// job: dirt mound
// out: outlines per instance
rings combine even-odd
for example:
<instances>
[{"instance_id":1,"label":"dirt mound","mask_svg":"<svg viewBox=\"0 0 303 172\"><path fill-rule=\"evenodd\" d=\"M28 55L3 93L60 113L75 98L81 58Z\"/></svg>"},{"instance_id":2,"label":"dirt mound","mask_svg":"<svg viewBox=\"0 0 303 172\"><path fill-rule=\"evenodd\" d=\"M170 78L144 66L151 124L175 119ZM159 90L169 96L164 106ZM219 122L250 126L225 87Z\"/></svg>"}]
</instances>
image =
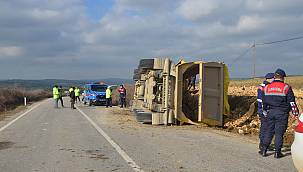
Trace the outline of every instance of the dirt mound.
<instances>
[{"instance_id":1,"label":"dirt mound","mask_svg":"<svg viewBox=\"0 0 303 172\"><path fill-rule=\"evenodd\" d=\"M230 120L238 119L239 118L248 112L251 107L252 104L254 104L255 106L256 98L255 96L241 96L229 95L228 97L228 101L230 106L230 110L231 114L226 119L227 121ZM252 112L256 115L256 111ZM255 108L256 110L256 105Z\"/></svg>"},{"instance_id":2,"label":"dirt mound","mask_svg":"<svg viewBox=\"0 0 303 172\"><path fill-rule=\"evenodd\" d=\"M229 96L229 102L231 110L231 115L225 118L225 120L224 127L229 131L238 132L236 133L243 134L247 134L251 133L255 134L258 133L259 129L260 122L257 115L256 110L257 109L256 102L256 97L250 96Z\"/></svg>"},{"instance_id":3,"label":"dirt mound","mask_svg":"<svg viewBox=\"0 0 303 172\"><path fill-rule=\"evenodd\" d=\"M257 114L257 107L256 98L257 86L230 86L229 89L229 102L231 110L231 115L225 117L224 124L224 128L228 131L238 133L240 134L257 135L259 134L260 122L259 118ZM284 144L288 144L292 143L293 139L294 127L293 125L294 121L290 116L287 130L284 137ZM298 89L294 89L294 93L297 99L298 108L302 113L303 103L303 94L302 90Z\"/></svg>"},{"instance_id":4,"label":"dirt mound","mask_svg":"<svg viewBox=\"0 0 303 172\"><path fill-rule=\"evenodd\" d=\"M185 91L183 96L182 105L182 110L186 117L192 121L198 121L197 116L198 118L198 111L199 95L197 91Z\"/></svg>"}]
</instances>

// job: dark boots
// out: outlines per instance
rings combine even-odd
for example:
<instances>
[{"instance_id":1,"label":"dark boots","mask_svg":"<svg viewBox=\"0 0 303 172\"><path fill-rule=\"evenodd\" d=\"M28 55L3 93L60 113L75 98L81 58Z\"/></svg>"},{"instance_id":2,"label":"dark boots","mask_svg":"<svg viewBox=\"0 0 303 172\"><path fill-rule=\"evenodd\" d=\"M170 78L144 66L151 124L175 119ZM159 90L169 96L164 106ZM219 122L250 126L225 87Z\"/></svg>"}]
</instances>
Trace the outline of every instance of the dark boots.
<instances>
[{"instance_id":1,"label":"dark boots","mask_svg":"<svg viewBox=\"0 0 303 172\"><path fill-rule=\"evenodd\" d=\"M263 147L263 146L260 142L259 144L259 150L262 151Z\"/></svg>"},{"instance_id":2,"label":"dark boots","mask_svg":"<svg viewBox=\"0 0 303 172\"><path fill-rule=\"evenodd\" d=\"M274 157L275 158L279 159L280 158L284 157L284 156L281 152L281 150L279 150L275 152Z\"/></svg>"},{"instance_id":3,"label":"dark boots","mask_svg":"<svg viewBox=\"0 0 303 172\"><path fill-rule=\"evenodd\" d=\"M267 155L268 146L267 146L260 144L259 147L260 150L259 153L261 156L266 157ZM276 150L274 156L274 158L278 159L284 157L284 156L281 152L281 150Z\"/></svg>"},{"instance_id":4,"label":"dark boots","mask_svg":"<svg viewBox=\"0 0 303 172\"><path fill-rule=\"evenodd\" d=\"M267 152L268 146L263 145L259 145L260 150L259 153L261 156L266 157L267 156Z\"/></svg>"}]
</instances>

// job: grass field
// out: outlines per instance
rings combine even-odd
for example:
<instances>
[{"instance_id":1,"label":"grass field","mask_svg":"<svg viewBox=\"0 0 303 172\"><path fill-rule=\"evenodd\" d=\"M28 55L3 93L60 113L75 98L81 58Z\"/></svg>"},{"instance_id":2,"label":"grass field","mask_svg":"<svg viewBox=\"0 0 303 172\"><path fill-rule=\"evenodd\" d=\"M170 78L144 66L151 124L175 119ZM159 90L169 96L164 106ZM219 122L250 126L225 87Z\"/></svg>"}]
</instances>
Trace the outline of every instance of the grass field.
<instances>
[{"instance_id":1,"label":"grass field","mask_svg":"<svg viewBox=\"0 0 303 172\"><path fill-rule=\"evenodd\" d=\"M247 87L252 86L256 86L263 82L264 79L262 78L254 78L256 79L239 80L231 80L230 85L231 86L245 86ZM292 88L297 89L303 89L303 76L289 76L291 77L286 77L285 82L292 86Z\"/></svg>"}]
</instances>

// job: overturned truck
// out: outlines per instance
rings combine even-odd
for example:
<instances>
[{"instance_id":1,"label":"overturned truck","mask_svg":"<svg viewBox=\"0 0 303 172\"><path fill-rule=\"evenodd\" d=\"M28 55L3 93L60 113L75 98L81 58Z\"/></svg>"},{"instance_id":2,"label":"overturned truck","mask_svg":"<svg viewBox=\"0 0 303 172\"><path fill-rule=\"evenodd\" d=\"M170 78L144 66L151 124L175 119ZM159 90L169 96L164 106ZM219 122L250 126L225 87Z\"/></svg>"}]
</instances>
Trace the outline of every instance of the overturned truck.
<instances>
[{"instance_id":1,"label":"overturned truck","mask_svg":"<svg viewBox=\"0 0 303 172\"><path fill-rule=\"evenodd\" d=\"M229 107L228 103L227 92L229 81L229 77L227 68L225 64L220 62L204 62L202 61L188 62L181 60L175 65L169 58L155 58L153 59L141 59L138 68L134 70L134 74L133 78L135 82L135 86L134 99L132 107L136 115L138 121L143 122L150 122L155 125L164 124L164 125L189 123L194 124L205 123L214 126L223 126L223 116L229 114Z\"/></svg>"}]
</instances>

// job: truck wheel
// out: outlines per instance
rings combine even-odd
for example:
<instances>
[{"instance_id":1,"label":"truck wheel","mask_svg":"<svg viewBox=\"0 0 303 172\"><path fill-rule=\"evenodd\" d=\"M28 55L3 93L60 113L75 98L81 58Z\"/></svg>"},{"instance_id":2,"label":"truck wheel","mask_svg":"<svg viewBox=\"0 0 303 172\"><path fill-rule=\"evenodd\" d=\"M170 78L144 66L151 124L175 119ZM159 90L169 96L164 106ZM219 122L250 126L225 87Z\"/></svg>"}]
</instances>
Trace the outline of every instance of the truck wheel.
<instances>
[{"instance_id":1,"label":"truck wheel","mask_svg":"<svg viewBox=\"0 0 303 172\"><path fill-rule=\"evenodd\" d=\"M92 101L90 99L89 104L89 106L92 106Z\"/></svg>"},{"instance_id":2,"label":"truck wheel","mask_svg":"<svg viewBox=\"0 0 303 172\"><path fill-rule=\"evenodd\" d=\"M154 65L154 59L141 59L139 64L139 68L152 69L153 69Z\"/></svg>"},{"instance_id":3,"label":"truck wheel","mask_svg":"<svg viewBox=\"0 0 303 172\"><path fill-rule=\"evenodd\" d=\"M138 74L139 70L140 69L134 69L134 74Z\"/></svg>"},{"instance_id":4,"label":"truck wheel","mask_svg":"<svg viewBox=\"0 0 303 172\"><path fill-rule=\"evenodd\" d=\"M140 80L141 79L141 75L139 74L134 74L133 76L133 80Z\"/></svg>"},{"instance_id":5,"label":"truck wheel","mask_svg":"<svg viewBox=\"0 0 303 172\"><path fill-rule=\"evenodd\" d=\"M83 103L85 105L88 103L84 100Z\"/></svg>"},{"instance_id":6,"label":"truck wheel","mask_svg":"<svg viewBox=\"0 0 303 172\"><path fill-rule=\"evenodd\" d=\"M138 74L145 74L148 70L149 69L143 68L139 68L138 71L137 75Z\"/></svg>"}]
</instances>

